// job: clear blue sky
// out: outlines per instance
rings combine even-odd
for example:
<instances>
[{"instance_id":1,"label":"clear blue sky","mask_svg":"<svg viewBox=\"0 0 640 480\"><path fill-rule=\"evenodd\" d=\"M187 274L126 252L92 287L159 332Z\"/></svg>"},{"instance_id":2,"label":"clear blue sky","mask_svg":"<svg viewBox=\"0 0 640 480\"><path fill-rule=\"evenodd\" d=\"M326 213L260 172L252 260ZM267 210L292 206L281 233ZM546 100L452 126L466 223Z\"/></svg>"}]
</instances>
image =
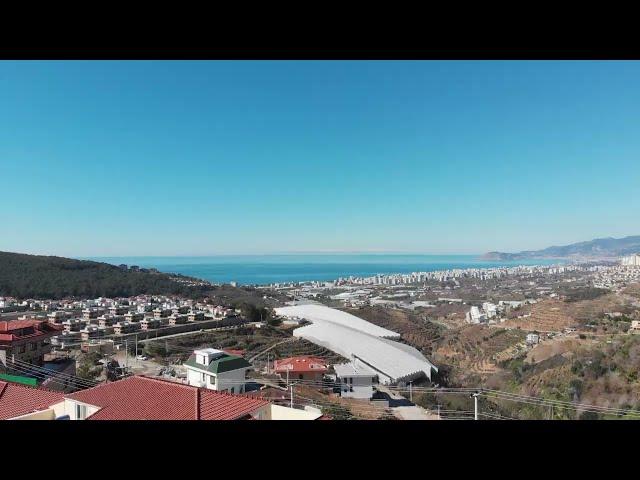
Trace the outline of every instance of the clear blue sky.
<instances>
[{"instance_id":1,"label":"clear blue sky","mask_svg":"<svg viewBox=\"0 0 640 480\"><path fill-rule=\"evenodd\" d=\"M640 234L640 62L371 62L367 61L305 62L95 62L0 62L0 250L72 256L127 255L194 255L326 251L383 251L446 254L532 249L601 237Z\"/></svg>"}]
</instances>

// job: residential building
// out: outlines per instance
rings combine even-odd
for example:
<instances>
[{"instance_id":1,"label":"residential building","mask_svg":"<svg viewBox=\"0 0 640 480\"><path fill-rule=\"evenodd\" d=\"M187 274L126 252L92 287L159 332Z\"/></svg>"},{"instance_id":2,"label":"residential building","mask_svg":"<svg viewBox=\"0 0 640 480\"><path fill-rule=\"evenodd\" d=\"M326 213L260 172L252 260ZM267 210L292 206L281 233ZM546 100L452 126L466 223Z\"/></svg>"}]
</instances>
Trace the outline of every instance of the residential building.
<instances>
[{"instance_id":1,"label":"residential building","mask_svg":"<svg viewBox=\"0 0 640 480\"><path fill-rule=\"evenodd\" d=\"M134 323L128 322L118 322L114 327L114 335L120 335L134 332L139 331L141 327L140 323L132 322Z\"/></svg>"},{"instance_id":2,"label":"residential building","mask_svg":"<svg viewBox=\"0 0 640 480\"><path fill-rule=\"evenodd\" d=\"M38 418L39 414L44 418L55 417L55 413L50 411L52 405L60 405L64 400L64 395L60 392L56 392L44 389L31 387L11 382L0 381L0 420L14 419L18 419L23 416L28 416ZM62 414L62 406L60 406L57 411ZM43 411L47 413L42 414Z\"/></svg>"},{"instance_id":3,"label":"residential building","mask_svg":"<svg viewBox=\"0 0 640 480\"><path fill-rule=\"evenodd\" d=\"M139 322L144 319L144 313L134 312L136 313L129 312L125 314L124 315L124 320L128 322Z\"/></svg>"},{"instance_id":4,"label":"residential building","mask_svg":"<svg viewBox=\"0 0 640 480\"><path fill-rule=\"evenodd\" d=\"M126 314L128 312L128 308L124 306L112 306L110 307L109 308L109 314L113 316L122 315Z\"/></svg>"},{"instance_id":5,"label":"residential building","mask_svg":"<svg viewBox=\"0 0 640 480\"><path fill-rule=\"evenodd\" d=\"M467 323L477 324L486 322L487 318L485 314L483 314L477 306L472 306L469 312L466 313L466 319Z\"/></svg>"},{"instance_id":6,"label":"residential building","mask_svg":"<svg viewBox=\"0 0 640 480\"><path fill-rule=\"evenodd\" d=\"M114 317L104 315L98 318L98 323L99 327L103 328L114 325L116 323Z\"/></svg>"},{"instance_id":7,"label":"residential building","mask_svg":"<svg viewBox=\"0 0 640 480\"><path fill-rule=\"evenodd\" d=\"M186 315L173 315L169 317L168 322L170 326L173 326L187 323L188 319Z\"/></svg>"},{"instance_id":8,"label":"residential building","mask_svg":"<svg viewBox=\"0 0 640 480\"><path fill-rule=\"evenodd\" d=\"M494 304L489 302L485 302L482 304L482 308L487 319L491 319L497 315L497 306Z\"/></svg>"},{"instance_id":9,"label":"residential building","mask_svg":"<svg viewBox=\"0 0 640 480\"><path fill-rule=\"evenodd\" d=\"M87 322L81 319L73 318L75 319L69 319L62 322L63 328L65 332L78 332L87 325Z\"/></svg>"},{"instance_id":10,"label":"residential building","mask_svg":"<svg viewBox=\"0 0 640 480\"><path fill-rule=\"evenodd\" d=\"M104 335L104 331L99 328L100 327L94 326L88 326L80 331L81 339L84 343L90 339L96 338Z\"/></svg>"},{"instance_id":11,"label":"residential building","mask_svg":"<svg viewBox=\"0 0 640 480\"><path fill-rule=\"evenodd\" d=\"M67 312L61 310L57 310L47 314L47 316L48 320L52 323L57 323L55 324L63 323L66 319L70 318L70 314Z\"/></svg>"},{"instance_id":12,"label":"residential building","mask_svg":"<svg viewBox=\"0 0 640 480\"><path fill-rule=\"evenodd\" d=\"M0 419L27 420L52 420L56 419L79 420L295 420L314 420L322 417L322 413L315 410L300 410L272 404L263 398L229 394L164 380L139 376L132 376L118 381L106 383L70 394L64 394L7 382L0 381Z\"/></svg>"},{"instance_id":13,"label":"residential building","mask_svg":"<svg viewBox=\"0 0 640 480\"><path fill-rule=\"evenodd\" d=\"M535 333L528 333L526 337L526 343L529 345L534 345L539 343L540 339L539 334Z\"/></svg>"},{"instance_id":14,"label":"residential building","mask_svg":"<svg viewBox=\"0 0 640 480\"><path fill-rule=\"evenodd\" d=\"M189 322L199 321L203 321L205 319L204 312L192 312L188 313L187 318Z\"/></svg>"},{"instance_id":15,"label":"residential building","mask_svg":"<svg viewBox=\"0 0 640 480\"><path fill-rule=\"evenodd\" d=\"M377 376L376 372L363 363L357 360L349 363L334 365L333 367L336 374L337 380L340 385L340 393L342 397L364 399L370 399L373 395L373 384L377 382Z\"/></svg>"},{"instance_id":16,"label":"residential building","mask_svg":"<svg viewBox=\"0 0 640 480\"><path fill-rule=\"evenodd\" d=\"M99 313L97 309L84 309L82 312L83 320L88 321L92 319L97 319L99 315Z\"/></svg>"},{"instance_id":17,"label":"residential building","mask_svg":"<svg viewBox=\"0 0 640 480\"><path fill-rule=\"evenodd\" d=\"M246 390L244 383L246 380L247 371L251 368L251 364L243 358L236 356L227 354L226 352L212 348L195 350L195 351L184 364L187 370L187 380L190 385L201 387L217 391L227 391L233 393L242 393Z\"/></svg>"},{"instance_id":18,"label":"residential building","mask_svg":"<svg viewBox=\"0 0 640 480\"><path fill-rule=\"evenodd\" d=\"M320 358L305 356L300 356L281 359L274 362L274 372L283 379L312 381L317 382L321 382L325 373L327 372L328 368L324 361Z\"/></svg>"},{"instance_id":19,"label":"residential building","mask_svg":"<svg viewBox=\"0 0 640 480\"><path fill-rule=\"evenodd\" d=\"M8 360L16 360L38 365L43 365L44 354L51 352L50 338L61 332L61 328L45 321L31 320L15 320L13 321L0 321L0 363L6 365Z\"/></svg>"},{"instance_id":20,"label":"residential building","mask_svg":"<svg viewBox=\"0 0 640 480\"><path fill-rule=\"evenodd\" d=\"M160 328L161 324L161 320L160 319L150 318L145 318L140 321L140 326L142 331L146 331L148 330Z\"/></svg>"},{"instance_id":21,"label":"residential building","mask_svg":"<svg viewBox=\"0 0 640 480\"><path fill-rule=\"evenodd\" d=\"M172 312L170 309L163 309L157 308L153 310L154 318L159 319L164 318L169 316Z\"/></svg>"}]
</instances>

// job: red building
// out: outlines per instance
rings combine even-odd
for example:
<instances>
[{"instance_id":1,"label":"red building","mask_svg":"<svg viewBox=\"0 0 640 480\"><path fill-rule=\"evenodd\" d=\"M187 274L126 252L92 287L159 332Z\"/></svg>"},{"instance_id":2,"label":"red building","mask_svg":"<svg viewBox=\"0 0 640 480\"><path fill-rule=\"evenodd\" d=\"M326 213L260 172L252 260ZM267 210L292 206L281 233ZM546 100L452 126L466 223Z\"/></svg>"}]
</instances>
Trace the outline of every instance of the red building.
<instances>
[{"instance_id":1,"label":"red building","mask_svg":"<svg viewBox=\"0 0 640 480\"><path fill-rule=\"evenodd\" d=\"M50 352L51 348L49 341L51 337L61 332L62 328L44 321L36 320L15 320L13 321L0 321L0 362L5 365L13 360L25 362L41 366L43 363L44 355Z\"/></svg>"},{"instance_id":2,"label":"red building","mask_svg":"<svg viewBox=\"0 0 640 480\"><path fill-rule=\"evenodd\" d=\"M327 372L328 368L322 359L316 357L302 356L298 357L291 357L274 361L274 372L284 379L287 379L287 371L289 380L307 380L319 382L322 381L323 375Z\"/></svg>"}]
</instances>

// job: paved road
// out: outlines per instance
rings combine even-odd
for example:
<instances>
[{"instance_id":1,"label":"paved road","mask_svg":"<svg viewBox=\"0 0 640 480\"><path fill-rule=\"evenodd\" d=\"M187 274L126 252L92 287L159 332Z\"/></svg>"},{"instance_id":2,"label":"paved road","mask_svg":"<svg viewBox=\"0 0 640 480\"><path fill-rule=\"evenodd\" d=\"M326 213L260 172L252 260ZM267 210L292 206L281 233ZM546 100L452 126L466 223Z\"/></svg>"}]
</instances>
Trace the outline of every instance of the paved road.
<instances>
[{"instance_id":1,"label":"paved road","mask_svg":"<svg viewBox=\"0 0 640 480\"><path fill-rule=\"evenodd\" d=\"M378 385L377 388L380 392L383 392L390 397L390 409L396 417L405 420L439 420L440 418L436 415L432 414L418 405L412 403L403 396L386 388L382 385ZM393 406L394 401L399 405Z\"/></svg>"},{"instance_id":2,"label":"paved road","mask_svg":"<svg viewBox=\"0 0 640 480\"><path fill-rule=\"evenodd\" d=\"M414 406L404 406L394 407L391 409L396 416L404 420L439 420L439 416L430 413L415 404Z\"/></svg>"},{"instance_id":3,"label":"paved road","mask_svg":"<svg viewBox=\"0 0 640 480\"><path fill-rule=\"evenodd\" d=\"M138 375L157 376L163 365L157 363L152 360L145 360L147 361L138 360L133 356L129 355L128 360L128 364L133 374ZM122 367L127 363L124 351L118 351L113 356Z\"/></svg>"}]
</instances>

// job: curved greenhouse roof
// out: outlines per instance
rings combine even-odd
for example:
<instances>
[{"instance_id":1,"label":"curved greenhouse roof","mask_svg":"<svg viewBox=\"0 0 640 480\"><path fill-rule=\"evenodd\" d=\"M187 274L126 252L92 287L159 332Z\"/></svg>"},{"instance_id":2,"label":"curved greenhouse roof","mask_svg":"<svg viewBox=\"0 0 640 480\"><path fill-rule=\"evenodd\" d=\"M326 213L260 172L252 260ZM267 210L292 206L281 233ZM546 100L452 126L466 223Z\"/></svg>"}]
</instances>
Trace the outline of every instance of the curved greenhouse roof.
<instances>
[{"instance_id":1,"label":"curved greenhouse roof","mask_svg":"<svg viewBox=\"0 0 640 480\"><path fill-rule=\"evenodd\" d=\"M320 305L299 305L297 306L277 308L276 313L283 316L304 318L313 323L293 331L294 336L302 338L329 349L346 358L357 358L377 372L381 383L394 383L424 376L430 379L432 371L437 371L436 367L432 364L415 348L389 339L388 337L399 338L399 333L379 327L348 313Z\"/></svg>"}]
</instances>

